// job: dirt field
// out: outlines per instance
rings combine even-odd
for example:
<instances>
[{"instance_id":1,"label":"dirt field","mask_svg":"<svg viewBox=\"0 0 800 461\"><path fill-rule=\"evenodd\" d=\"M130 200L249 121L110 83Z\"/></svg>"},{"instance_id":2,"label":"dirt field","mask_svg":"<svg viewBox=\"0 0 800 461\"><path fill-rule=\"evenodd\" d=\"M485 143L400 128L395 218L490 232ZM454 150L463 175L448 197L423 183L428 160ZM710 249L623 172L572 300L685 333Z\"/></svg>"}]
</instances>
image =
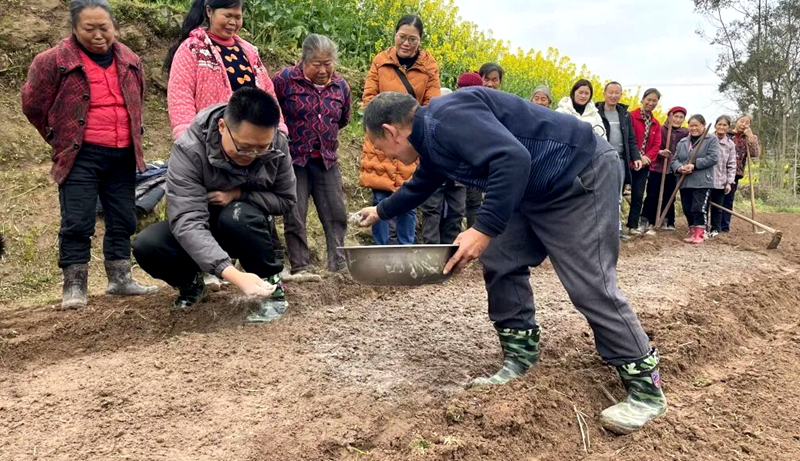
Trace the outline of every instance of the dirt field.
<instances>
[{"instance_id":1,"label":"dirt field","mask_svg":"<svg viewBox=\"0 0 800 461\"><path fill-rule=\"evenodd\" d=\"M603 385L618 399L624 395L611 368L600 363L586 322L571 307L549 264L535 270L532 278L544 330L542 362L521 381L496 389L463 389L473 376L492 371L501 360L498 344L485 314L486 297L477 267L444 285L412 289L368 288L333 279L317 285L290 286L291 311L277 323L261 326L242 326L247 308L230 304L230 294L219 293L190 313L174 313L166 308L173 294L167 287L151 297L136 300L93 297L87 310L59 313L49 305L0 312L0 458L4 460L41 459L68 460L130 459L134 460L483 459L553 460L558 459L713 459L794 460L800 458L800 417L795 410L800 404L800 284L796 235L800 235L800 220L795 216L772 215L764 219L788 232L780 250L766 252L766 236L754 236L746 226L737 225L734 234L700 248L681 244L678 233L625 244L620 264L620 280L662 354L666 392L671 404L668 415L636 435L621 438L604 433L597 422L598 413L610 403L601 390ZM575 410L585 413L592 446L584 453Z\"/></svg>"}]
</instances>

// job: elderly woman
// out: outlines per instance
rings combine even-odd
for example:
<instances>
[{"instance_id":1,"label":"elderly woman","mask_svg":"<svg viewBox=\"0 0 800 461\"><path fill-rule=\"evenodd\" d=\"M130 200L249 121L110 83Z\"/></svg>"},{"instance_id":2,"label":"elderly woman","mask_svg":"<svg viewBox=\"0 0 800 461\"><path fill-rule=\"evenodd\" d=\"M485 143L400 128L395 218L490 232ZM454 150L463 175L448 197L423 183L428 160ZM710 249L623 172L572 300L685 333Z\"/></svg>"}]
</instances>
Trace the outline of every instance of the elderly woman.
<instances>
[{"instance_id":1,"label":"elderly woman","mask_svg":"<svg viewBox=\"0 0 800 461\"><path fill-rule=\"evenodd\" d=\"M362 101L362 107L366 107L373 98L383 92L396 92L409 93L424 107L433 98L440 95L440 82L438 65L432 56L420 47L423 36L423 22L418 16L408 15L401 18L395 29L395 45L379 53L373 60L365 84ZM388 158L365 138L360 169L359 184L372 190L375 204L391 196L405 181L409 180L416 169L416 165L406 165L397 160ZM400 244L413 244L415 240L416 214L413 210L396 218L397 238ZM389 242L389 222L383 220L371 228L375 244L384 245Z\"/></svg>"},{"instance_id":2,"label":"elderly woman","mask_svg":"<svg viewBox=\"0 0 800 461\"><path fill-rule=\"evenodd\" d=\"M244 86L257 87L275 96L273 84L260 58L256 47L239 37L238 33L242 26L244 0L194 0L183 21L180 38L169 51L164 63L164 69L169 72L168 97L168 110L173 132L173 139L177 139L188 127L200 111L211 105L227 102L234 91ZM280 129L284 134L289 133L282 119Z\"/></svg>"},{"instance_id":3,"label":"elderly woman","mask_svg":"<svg viewBox=\"0 0 800 461\"><path fill-rule=\"evenodd\" d=\"M530 101L538 105L548 108L550 108L552 104L552 97L551 92L548 86L544 85L541 85L535 88L531 96Z\"/></svg>"},{"instance_id":4,"label":"elderly woman","mask_svg":"<svg viewBox=\"0 0 800 461\"><path fill-rule=\"evenodd\" d=\"M689 228L689 236L683 241L694 244L703 244L706 225L707 206L710 189L714 187L714 171L719 155L720 144L716 136L708 136L701 146L700 140L705 129L705 120L702 115L696 114L691 117L688 124L689 136L679 141L671 166L671 171L677 175L686 176L680 187L681 202ZM695 161L690 163L690 157L696 153Z\"/></svg>"},{"instance_id":5,"label":"elderly woman","mask_svg":"<svg viewBox=\"0 0 800 461\"><path fill-rule=\"evenodd\" d=\"M748 154L751 158L759 157L760 153L760 148L758 136L753 133L751 129L752 118L748 115L742 115L737 120L734 126L732 140L735 146L737 159L736 174L735 180L730 191L725 197L723 206L729 209L732 209L739 180L744 177ZM721 232L725 233L730 231L731 214L723 212L721 226Z\"/></svg>"},{"instance_id":6,"label":"elderly woman","mask_svg":"<svg viewBox=\"0 0 800 461\"><path fill-rule=\"evenodd\" d=\"M27 80L22 90L22 111L53 150L53 165L51 173L58 186L61 215L59 266L64 272L62 307L70 310L87 304L87 281L92 237L95 227L95 211L98 195L105 211L104 258L109 283L105 293L112 295L140 295L154 291L156 287L142 286L131 278L131 249L130 238L136 227L134 192L136 167L141 171L145 169L141 139L144 78L141 60L129 48L115 40L115 25L107 0L73 0L70 4L72 34L54 47L36 56L30 67Z\"/></svg>"},{"instance_id":7,"label":"elderly woman","mask_svg":"<svg viewBox=\"0 0 800 461\"><path fill-rule=\"evenodd\" d=\"M569 97L564 97L559 103L556 111L574 116L583 121L590 124L598 136L605 137L605 130L603 121L596 107L592 101L593 93L593 88L589 80L581 79L574 84L571 90Z\"/></svg>"},{"instance_id":8,"label":"elderly woman","mask_svg":"<svg viewBox=\"0 0 800 461\"><path fill-rule=\"evenodd\" d=\"M649 88L644 93L642 100L642 106L631 112L631 119L641 158L641 166L639 169L629 161L631 173L631 199L627 227L630 235L639 235L646 231L648 226L648 219L641 216L643 208L649 173L650 165L656 160L659 155L662 138L661 125L653 114L662 95L656 88Z\"/></svg>"},{"instance_id":9,"label":"elderly woman","mask_svg":"<svg viewBox=\"0 0 800 461\"><path fill-rule=\"evenodd\" d=\"M715 126L716 136L719 142L720 148L717 164L714 169L714 185L710 192L709 200L718 205L723 205L725 195L731 192L736 177L737 163L736 148L729 136L731 124L731 119L727 115L722 115L716 121ZM711 227L708 237L713 238L720 234L722 223L722 211L715 207L711 207Z\"/></svg>"},{"instance_id":10,"label":"elderly woman","mask_svg":"<svg viewBox=\"0 0 800 461\"><path fill-rule=\"evenodd\" d=\"M337 55L337 46L326 36L311 34L303 42L301 62L297 65L285 69L274 77L273 81L277 97L286 120L291 141L290 146L294 172L297 179L297 205L290 213L284 216L285 235L292 274L299 280L312 275L308 271L310 260L306 229L309 196L313 198L326 238L327 250L327 271L338 272L345 268L344 255L340 249L344 244L347 223L342 178L338 161L338 131L349 123L351 111L351 90L343 78L334 71Z\"/></svg>"}]
</instances>

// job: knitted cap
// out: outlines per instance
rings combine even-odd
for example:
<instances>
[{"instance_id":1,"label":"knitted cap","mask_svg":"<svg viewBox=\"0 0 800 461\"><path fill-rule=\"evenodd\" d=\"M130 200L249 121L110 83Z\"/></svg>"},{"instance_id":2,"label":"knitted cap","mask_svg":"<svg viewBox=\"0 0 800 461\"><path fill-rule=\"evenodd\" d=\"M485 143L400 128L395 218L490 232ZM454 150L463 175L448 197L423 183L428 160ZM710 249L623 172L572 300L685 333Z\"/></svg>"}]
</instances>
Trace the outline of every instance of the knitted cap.
<instances>
[{"instance_id":1,"label":"knitted cap","mask_svg":"<svg viewBox=\"0 0 800 461\"><path fill-rule=\"evenodd\" d=\"M674 106L676 107L672 107L668 112L668 116L675 112L681 112L685 115L689 114L688 113L686 109L684 107L680 106Z\"/></svg>"},{"instance_id":2,"label":"knitted cap","mask_svg":"<svg viewBox=\"0 0 800 461\"><path fill-rule=\"evenodd\" d=\"M548 99L552 104L552 97L551 93L549 89L546 85L541 85L537 87L533 91L532 95L533 97L536 93L540 92L544 93L548 98Z\"/></svg>"},{"instance_id":3,"label":"knitted cap","mask_svg":"<svg viewBox=\"0 0 800 461\"><path fill-rule=\"evenodd\" d=\"M461 74L458 78L457 83L457 88L462 88L474 86L483 86L483 81L479 74L475 72L466 72Z\"/></svg>"}]
</instances>

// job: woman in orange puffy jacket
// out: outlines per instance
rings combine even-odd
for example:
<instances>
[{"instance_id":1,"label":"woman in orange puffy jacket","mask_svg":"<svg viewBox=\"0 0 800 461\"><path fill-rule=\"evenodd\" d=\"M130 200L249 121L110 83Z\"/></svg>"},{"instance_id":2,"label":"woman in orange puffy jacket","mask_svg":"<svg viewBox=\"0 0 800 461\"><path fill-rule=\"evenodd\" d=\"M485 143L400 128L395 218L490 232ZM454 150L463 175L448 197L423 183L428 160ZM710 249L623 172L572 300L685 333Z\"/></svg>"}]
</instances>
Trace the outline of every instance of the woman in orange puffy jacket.
<instances>
[{"instance_id":1,"label":"woman in orange puffy jacket","mask_svg":"<svg viewBox=\"0 0 800 461\"><path fill-rule=\"evenodd\" d=\"M423 24L421 19L414 15L407 15L400 19L396 27L395 45L380 53L373 59L363 92L362 107L366 107L377 94L384 92L402 92L412 94L421 105L427 105L432 98L440 95L440 82L438 65L432 56L424 50L420 49L420 43L423 37ZM382 152L374 148L365 137L359 177L360 185L373 190L375 205L389 197L406 181L410 179L415 170L415 165L405 165L400 161L388 159ZM413 244L415 239L416 214L412 211L397 218L397 238L399 244ZM389 243L389 222L382 221L371 228L376 244L383 245Z\"/></svg>"}]
</instances>

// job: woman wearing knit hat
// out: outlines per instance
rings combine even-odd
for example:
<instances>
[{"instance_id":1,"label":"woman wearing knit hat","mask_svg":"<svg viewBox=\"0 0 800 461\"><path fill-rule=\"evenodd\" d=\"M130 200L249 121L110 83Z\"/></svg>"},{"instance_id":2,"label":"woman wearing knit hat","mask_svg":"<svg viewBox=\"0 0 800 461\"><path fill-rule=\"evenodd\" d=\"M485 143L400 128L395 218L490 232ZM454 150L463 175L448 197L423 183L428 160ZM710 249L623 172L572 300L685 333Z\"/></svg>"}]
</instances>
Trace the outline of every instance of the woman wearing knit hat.
<instances>
[{"instance_id":1,"label":"woman wearing knit hat","mask_svg":"<svg viewBox=\"0 0 800 461\"><path fill-rule=\"evenodd\" d=\"M654 117L653 112L662 96L656 88L650 88L643 93L642 106L631 112L631 119L639 148L642 162L642 168L637 170L631 166L631 202L627 226L630 235L640 235L647 229L647 218L642 219L641 227L640 222L650 164L656 161L659 154L662 136L661 125L658 120Z\"/></svg>"},{"instance_id":2,"label":"woman wearing knit hat","mask_svg":"<svg viewBox=\"0 0 800 461\"><path fill-rule=\"evenodd\" d=\"M552 96L549 88L545 85L541 85L535 88L531 96L530 101L536 104L544 107L551 108L552 102Z\"/></svg>"},{"instance_id":3,"label":"woman wearing knit hat","mask_svg":"<svg viewBox=\"0 0 800 461\"><path fill-rule=\"evenodd\" d=\"M592 101L593 93L593 88L589 80L581 79L573 85L571 92L569 97L564 97L559 103L556 111L574 116L583 121L590 124L598 136L605 136L605 128L601 117L596 107Z\"/></svg>"},{"instance_id":4,"label":"woman wearing knit hat","mask_svg":"<svg viewBox=\"0 0 800 461\"><path fill-rule=\"evenodd\" d=\"M647 192L642 215L649 223L647 233L651 235L655 232L654 227L657 217L658 200L661 184L664 159L666 159L668 173L665 177L661 214L665 210L668 199L677 185L677 179L675 175L669 173L670 166L679 141L689 135L688 129L682 126L685 120L687 113L686 109L680 106L675 106L669 110L667 120L661 128L661 141L657 159L650 164ZM662 230L675 231L675 203L673 202L662 225ZM670 137L670 145L666 146L669 130L669 126L673 126Z\"/></svg>"}]
</instances>

